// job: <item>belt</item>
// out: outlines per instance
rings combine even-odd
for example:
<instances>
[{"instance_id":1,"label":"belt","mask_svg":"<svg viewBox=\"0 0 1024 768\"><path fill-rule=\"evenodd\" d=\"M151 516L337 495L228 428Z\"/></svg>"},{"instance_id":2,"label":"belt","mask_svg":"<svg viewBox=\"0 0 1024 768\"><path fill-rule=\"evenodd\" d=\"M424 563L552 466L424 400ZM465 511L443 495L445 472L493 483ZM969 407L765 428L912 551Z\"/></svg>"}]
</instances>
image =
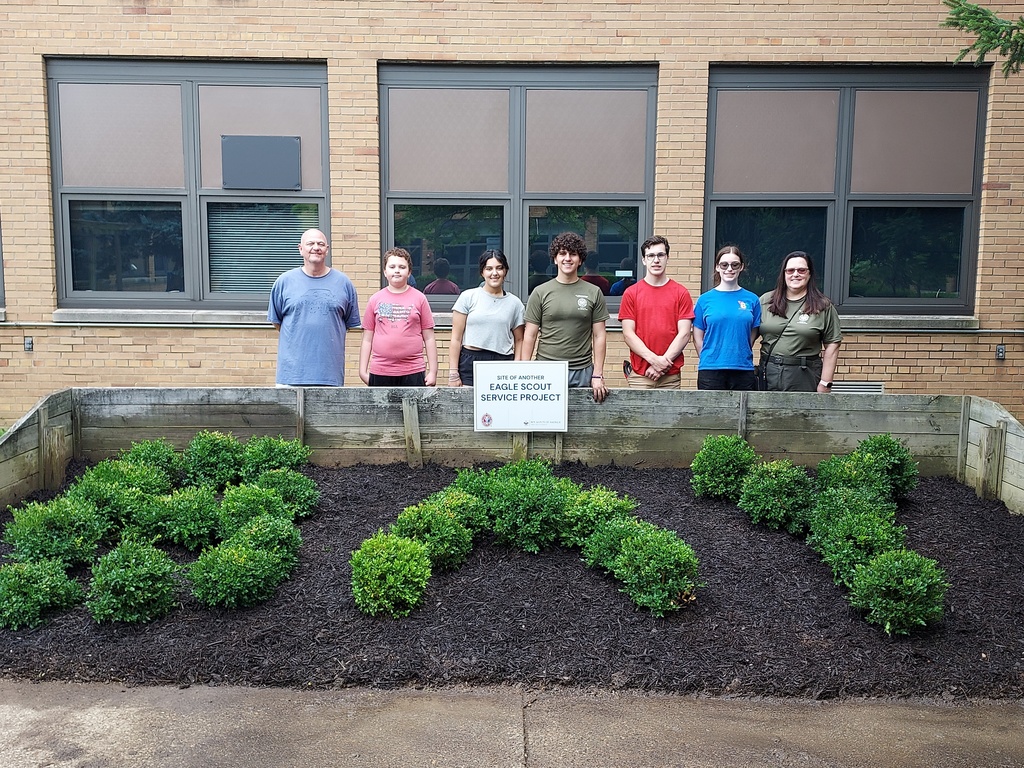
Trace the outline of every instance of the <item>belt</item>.
<instances>
[{"instance_id":1,"label":"belt","mask_svg":"<svg viewBox=\"0 0 1024 768\"><path fill-rule=\"evenodd\" d=\"M820 359L816 356L812 357L803 356L797 357L790 357L778 355L771 355L769 358L769 362L779 365L790 366L798 365L802 367L807 367L809 361Z\"/></svg>"}]
</instances>

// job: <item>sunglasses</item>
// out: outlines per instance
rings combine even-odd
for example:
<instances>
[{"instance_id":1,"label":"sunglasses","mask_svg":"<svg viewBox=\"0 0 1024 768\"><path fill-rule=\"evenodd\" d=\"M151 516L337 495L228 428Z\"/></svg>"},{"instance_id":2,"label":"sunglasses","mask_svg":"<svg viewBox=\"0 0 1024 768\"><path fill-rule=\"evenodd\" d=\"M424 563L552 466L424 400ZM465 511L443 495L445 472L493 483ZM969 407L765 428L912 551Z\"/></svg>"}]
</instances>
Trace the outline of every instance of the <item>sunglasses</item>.
<instances>
[{"instance_id":1,"label":"sunglasses","mask_svg":"<svg viewBox=\"0 0 1024 768\"><path fill-rule=\"evenodd\" d=\"M718 266L721 270L726 271L737 271L742 269L742 263L737 261L738 262L720 262Z\"/></svg>"},{"instance_id":2,"label":"sunglasses","mask_svg":"<svg viewBox=\"0 0 1024 768\"><path fill-rule=\"evenodd\" d=\"M804 275L809 272L809 268L785 268L785 274L790 275Z\"/></svg>"}]
</instances>

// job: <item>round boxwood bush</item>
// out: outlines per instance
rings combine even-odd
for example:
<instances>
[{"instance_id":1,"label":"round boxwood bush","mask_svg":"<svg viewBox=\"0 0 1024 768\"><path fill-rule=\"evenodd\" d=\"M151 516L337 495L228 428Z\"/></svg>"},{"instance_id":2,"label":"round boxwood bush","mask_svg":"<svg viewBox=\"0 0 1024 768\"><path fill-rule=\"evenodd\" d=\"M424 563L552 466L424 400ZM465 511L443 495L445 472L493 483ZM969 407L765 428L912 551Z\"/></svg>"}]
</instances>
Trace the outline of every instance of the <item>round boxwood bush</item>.
<instances>
[{"instance_id":1,"label":"round boxwood bush","mask_svg":"<svg viewBox=\"0 0 1024 768\"><path fill-rule=\"evenodd\" d=\"M183 455L174 448L165 438L130 443L131 447L120 452L118 456L119 460L129 463L150 465L163 471L174 486L180 484L183 478L185 467Z\"/></svg>"},{"instance_id":2,"label":"round boxwood bush","mask_svg":"<svg viewBox=\"0 0 1024 768\"><path fill-rule=\"evenodd\" d=\"M556 543L564 510L580 491L571 480L554 477L547 463L539 460L525 460L508 464L490 471L485 493L479 497L486 503L494 532L499 542L517 547L527 552L535 553Z\"/></svg>"},{"instance_id":3,"label":"round boxwood bush","mask_svg":"<svg viewBox=\"0 0 1024 768\"><path fill-rule=\"evenodd\" d=\"M819 463L817 470L817 485L820 492L833 488L843 486L855 488L864 488L874 492L883 497L891 497L891 487L883 459L877 455L855 452L841 456L833 456Z\"/></svg>"},{"instance_id":4,"label":"round boxwood bush","mask_svg":"<svg viewBox=\"0 0 1024 768\"><path fill-rule=\"evenodd\" d=\"M293 516L292 511L286 505L280 494L275 490L252 485L226 486L221 502L218 521L218 532L221 539L225 540L229 538L250 520L262 515L268 515L292 521Z\"/></svg>"},{"instance_id":5,"label":"round boxwood bush","mask_svg":"<svg viewBox=\"0 0 1024 768\"><path fill-rule=\"evenodd\" d=\"M292 513L295 519L302 520L312 515L320 499L320 493L314 480L294 470L285 468L266 470L259 475L254 484L258 487L277 491L281 496L286 506Z\"/></svg>"},{"instance_id":6,"label":"round boxwood bush","mask_svg":"<svg viewBox=\"0 0 1024 768\"><path fill-rule=\"evenodd\" d=\"M813 483L803 468L795 465L789 459L759 463L750 469L743 481L741 494L738 505L755 524L762 523L773 530L784 526L790 533L799 534L807 527L811 508L814 502L814 492Z\"/></svg>"},{"instance_id":7,"label":"round boxwood bush","mask_svg":"<svg viewBox=\"0 0 1024 768\"><path fill-rule=\"evenodd\" d=\"M631 517L638 505L636 501L628 497L621 497L615 492L603 486L598 485L577 494L567 505L562 513L559 528L559 538L561 545L569 547L583 547L600 523L614 518Z\"/></svg>"},{"instance_id":8,"label":"round boxwood bush","mask_svg":"<svg viewBox=\"0 0 1024 768\"><path fill-rule=\"evenodd\" d=\"M147 506L136 514L135 526L144 537L166 540L191 550L198 550L210 544L218 527L220 507L211 486L189 486L175 490L170 494L152 498Z\"/></svg>"},{"instance_id":9,"label":"round boxwood bush","mask_svg":"<svg viewBox=\"0 0 1024 768\"><path fill-rule=\"evenodd\" d=\"M204 551L188 569L188 576L194 596L201 604L232 609L250 607L266 601L273 595L278 585L287 579L291 569L276 552L243 545L228 546L223 544Z\"/></svg>"},{"instance_id":10,"label":"round boxwood bush","mask_svg":"<svg viewBox=\"0 0 1024 768\"><path fill-rule=\"evenodd\" d=\"M281 437L257 436L248 440L242 452L241 473L242 482L251 483L268 470L283 469L295 470L307 463L312 451L310 447L306 446L299 440L287 440Z\"/></svg>"},{"instance_id":11,"label":"round boxwood bush","mask_svg":"<svg viewBox=\"0 0 1024 768\"><path fill-rule=\"evenodd\" d=\"M446 488L433 494L425 499L423 503L453 516L475 535L492 529L492 522L488 514L487 506L479 497L452 484Z\"/></svg>"},{"instance_id":12,"label":"round boxwood bush","mask_svg":"<svg viewBox=\"0 0 1024 768\"><path fill-rule=\"evenodd\" d=\"M435 504L426 501L418 505L408 507L400 513L390 529L392 534L422 542L426 547L432 568L436 570L453 569L464 562L472 548L473 533L452 514Z\"/></svg>"},{"instance_id":13,"label":"round boxwood bush","mask_svg":"<svg viewBox=\"0 0 1024 768\"><path fill-rule=\"evenodd\" d=\"M698 559L693 549L674 532L658 527L645 528L623 540L621 550L613 562L612 574L623 583L623 590L638 606L649 609L655 616L661 616L670 611L678 610L697 599L695 593L698 586Z\"/></svg>"},{"instance_id":14,"label":"round boxwood bush","mask_svg":"<svg viewBox=\"0 0 1024 768\"><path fill-rule=\"evenodd\" d=\"M99 513L95 505L90 501L65 495L46 502L30 502L19 508L11 510L13 519L5 526L4 540L13 548L9 558L22 562L30 562L53 558L67 566L91 563L95 558L99 545L109 526L107 519Z\"/></svg>"},{"instance_id":15,"label":"round boxwood bush","mask_svg":"<svg viewBox=\"0 0 1024 768\"><path fill-rule=\"evenodd\" d=\"M584 542L582 553L584 562L590 567L599 568L607 572L612 572L616 558L621 553L624 541L629 538L638 536L658 528L654 524L629 516L609 518L598 523L593 533Z\"/></svg>"},{"instance_id":16,"label":"round boxwood bush","mask_svg":"<svg viewBox=\"0 0 1024 768\"><path fill-rule=\"evenodd\" d=\"M857 567L867 563L879 554L904 547L906 529L878 516L873 510L851 509L841 513L815 532L812 543L813 548L821 555L823 561L831 567L835 583L850 587Z\"/></svg>"},{"instance_id":17,"label":"round boxwood bush","mask_svg":"<svg viewBox=\"0 0 1024 768\"><path fill-rule=\"evenodd\" d=\"M184 451L184 459L187 482L191 485L210 485L217 491L221 491L229 484L239 481L243 460L244 447L232 434L215 431L200 431L193 438Z\"/></svg>"},{"instance_id":18,"label":"round boxwood bush","mask_svg":"<svg viewBox=\"0 0 1024 768\"><path fill-rule=\"evenodd\" d=\"M949 586L944 572L935 561L910 550L901 549L882 553L865 565L858 565L851 585L850 602L853 607L866 611L866 621L881 625L887 634L908 634L914 629L941 618L943 614L945 593Z\"/></svg>"},{"instance_id":19,"label":"round boxwood bush","mask_svg":"<svg viewBox=\"0 0 1024 768\"><path fill-rule=\"evenodd\" d=\"M691 465L692 474L691 485L696 496L726 499L735 502L741 497L743 479L759 458L753 448L741 437L734 435L709 435L703 442Z\"/></svg>"},{"instance_id":20,"label":"round boxwood bush","mask_svg":"<svg viewBox=\"0 0 1024 768\"><path fill-rule=\"evenodd\" d=\"M270 552L278 556L289 573L298 565L298 554L302 541L300 531L296 525L289 520L268 515L261 515L249 521L228 540L224 543L224 547L248 547Z\"/></svg>"},{"instance_id":21,"label":"round boxwood bush","mask_svg":"<svg viewBox=\"0 0 1024 768\"><path fill-rule=\"evenodd\" d=\"M396 618L408 615L421 601L431 574L430 560L426 545L412 539L378 531L378 533L364 541L359 549L353 552L350 562L352 569L352 588L356 606L359 610L372 616L384 613Z\"/></svg>"},{"instance_id":22,"label":"round boxwood bush","mask_svg":"<svg viewBox=\"0 0 1024 768\"><path fill-rule=\"evenodd\" d=\"M105 460L90 468L68 489L67 496L92 502L110 523L112 534L133 523L137 513L149 503L149 499L154 496L169 493L172 487L171 480L161 468L152 465L121 460Z\"/></svg>"},{"instance_id":23,"label":"round boxwood bush","mask_svg":"<svg viewBox=\"0 0 1024 768\"><path fill-rule=\"evenodd\" d=\"M918 466L909 450L889 433L867 437L859 443L856 452L866 454L879 461L888 480L891 495L895 498L903 498L916 487L919 475Z\"/></svg>"},{"instance_id":24,"label":"round boxwood bush","mask_svg":"<svg viewBox=\"0 0 1024 768\"><path fill-rule=\"evenodd\" d=\"M13 630L40 625L48 613L70 607L80 602L84 596L81 587L65 573L64 564L57 560L50 559L27 563L13 563L0 566L0 626Z\"/></svg>"},{"instance_id":25,"label":"round boxwood bush","mask_svg":"<svg viewBox=\"0 0 1024 768\"><path fill-rule=\"evenodd\" d=\"M146 622L167 614L176 604L177 582L175 576L178 568L168 555L149 543L130 538L123 541L109 553L99 559L92 569L92 579L86 606L96 621Z\"/></svg>"}]
</instances>

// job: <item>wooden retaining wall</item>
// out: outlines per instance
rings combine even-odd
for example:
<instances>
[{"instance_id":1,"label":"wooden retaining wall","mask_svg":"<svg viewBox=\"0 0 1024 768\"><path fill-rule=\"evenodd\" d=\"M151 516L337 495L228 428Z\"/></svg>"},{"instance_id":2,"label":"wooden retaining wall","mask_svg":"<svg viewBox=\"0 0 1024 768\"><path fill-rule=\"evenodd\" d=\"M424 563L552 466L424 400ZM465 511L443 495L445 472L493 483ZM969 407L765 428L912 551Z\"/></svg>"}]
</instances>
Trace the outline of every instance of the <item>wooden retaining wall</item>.
<instances>
[{"instance_id":1,"label":"wooden retaining wall","mask_svg":"<svg viewBox=\"0 0 1024 768\"><path fill-rule=\"evenodd\" d=\"M786 458L811 468L830 456L849 452L866 436L888 432L904 442L918 461L922 475L948 475L974 486L982 496L1002 499L1012 511L1024 513L1024 428L1000 406L984 399L956 396L766 393L612 390L606 403L594 404L587 391L569 391L569 432L522 434L474 431L472 390L441 388L76 388L49 395L0 439L0 504L12 504L34 490L60 487L66 462L73 457L98 462L141 440L163 438L183 449L198 430L228 431L243 440L258 434L301 439L313 449L313 463L329 466L407 462L460 466L525 457L644 467L688 466L707 434L740 434L766 459Z\"/></svg>"}]
</instances>

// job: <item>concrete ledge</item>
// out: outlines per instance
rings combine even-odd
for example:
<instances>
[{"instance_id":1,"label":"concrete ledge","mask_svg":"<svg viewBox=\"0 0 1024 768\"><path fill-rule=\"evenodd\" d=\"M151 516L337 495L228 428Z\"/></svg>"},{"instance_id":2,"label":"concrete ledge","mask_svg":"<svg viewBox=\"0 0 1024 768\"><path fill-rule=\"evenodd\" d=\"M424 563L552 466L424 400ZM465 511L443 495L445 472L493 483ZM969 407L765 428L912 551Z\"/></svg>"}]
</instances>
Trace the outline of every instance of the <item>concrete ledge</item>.
<instances>
[{"instance_id":1,"label":"concrete ledge","mask_svg":"<svg viewBox=\"0 0 1024 768\"><path fill-rule=\"evenodd\" d=\"M73 308L61 308L53 312L54 323L112 325L126 324L137 325L145 324L212 325L269 325L266 318L266 310L223 310L129 309L111 308L95 309Z\"/></svg>"}]
</instances>

